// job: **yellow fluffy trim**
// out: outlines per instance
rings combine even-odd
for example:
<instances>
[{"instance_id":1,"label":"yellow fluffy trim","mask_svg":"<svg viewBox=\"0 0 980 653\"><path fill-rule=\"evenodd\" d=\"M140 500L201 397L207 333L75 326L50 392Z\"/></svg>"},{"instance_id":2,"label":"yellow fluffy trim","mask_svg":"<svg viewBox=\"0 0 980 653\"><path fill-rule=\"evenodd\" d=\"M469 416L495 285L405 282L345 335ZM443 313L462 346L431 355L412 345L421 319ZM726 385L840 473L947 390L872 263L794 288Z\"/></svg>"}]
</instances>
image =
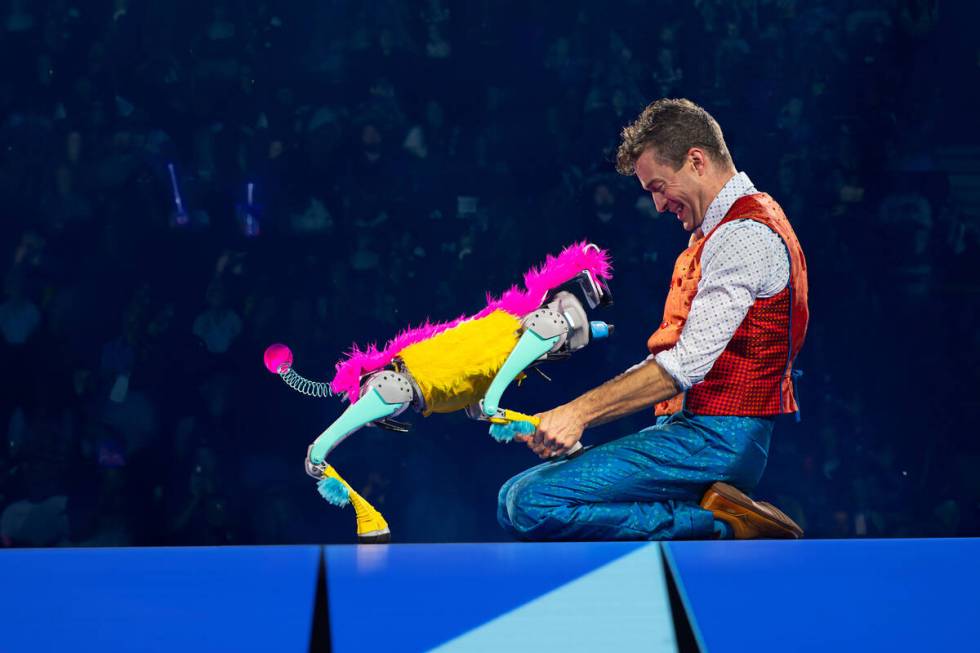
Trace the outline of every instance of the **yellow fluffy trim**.
<instances>
[{"instance_id":1,"label":"yellow fluffy trim","mask_svg":"<svg viewBox=\"0 0 980 653\"><path fill-rule=\"evenodd\" d=\"M507 312L497 310L484 317L464 322L425 341L408 346L400 352L399 357L420 388L426 403L425 414L453 412L477 401L483 397L493 378L517 343L519 336L520 320Z\"/></svg>"}]
</instances>

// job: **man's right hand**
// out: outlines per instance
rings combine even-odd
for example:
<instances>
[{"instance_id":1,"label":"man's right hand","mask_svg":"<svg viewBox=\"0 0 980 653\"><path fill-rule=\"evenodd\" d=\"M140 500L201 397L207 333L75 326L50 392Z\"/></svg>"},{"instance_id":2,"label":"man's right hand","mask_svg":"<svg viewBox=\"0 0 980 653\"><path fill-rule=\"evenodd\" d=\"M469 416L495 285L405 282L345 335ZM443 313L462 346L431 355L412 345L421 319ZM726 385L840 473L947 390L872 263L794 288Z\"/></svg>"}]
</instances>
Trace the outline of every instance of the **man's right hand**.
<instances>
[{"instance_id":1,"label":"man's right hand","mask_svg":"<svg viewBox=\"0 0 980 653\"><path fill-rule=\"evenodd\" d=\"M585 422L571 404L565 404L552 410L534 415L541 420L534 434L519 437L540 457L546 459L565 454L580 440L585 429Z\"/></svg>"}]
</instances>

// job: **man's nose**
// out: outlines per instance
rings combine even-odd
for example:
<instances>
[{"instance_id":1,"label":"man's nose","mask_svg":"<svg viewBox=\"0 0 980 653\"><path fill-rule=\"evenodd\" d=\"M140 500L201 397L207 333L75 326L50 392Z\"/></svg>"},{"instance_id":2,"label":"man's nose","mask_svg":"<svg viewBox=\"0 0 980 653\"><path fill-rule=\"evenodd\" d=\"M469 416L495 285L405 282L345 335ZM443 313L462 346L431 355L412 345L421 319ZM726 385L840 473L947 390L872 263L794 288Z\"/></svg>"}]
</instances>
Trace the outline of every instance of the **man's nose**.
<instances>
[{"instance_id":1,"label":"man's nose","mask_svg":"<svg viewBox=\"0 0 980 653\"><path fill-rule=\"evenodd\" d=\"M665 197L661 193L652 192L651 195L657 211L661 213L665 212L667 206L667 202Z\"/></svg>"}]
</instances>

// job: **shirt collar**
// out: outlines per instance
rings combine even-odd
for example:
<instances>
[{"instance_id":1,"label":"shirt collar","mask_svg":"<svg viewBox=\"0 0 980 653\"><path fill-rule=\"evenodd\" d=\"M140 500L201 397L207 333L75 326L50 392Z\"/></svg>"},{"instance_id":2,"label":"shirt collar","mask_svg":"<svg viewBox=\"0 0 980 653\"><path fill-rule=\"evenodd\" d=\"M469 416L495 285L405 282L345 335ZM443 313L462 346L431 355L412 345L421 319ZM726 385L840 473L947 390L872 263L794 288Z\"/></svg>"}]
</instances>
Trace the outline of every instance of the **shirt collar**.
<instances>
[{"instance_id":1,"label":"shirt collar","mask_svg":"<svg viewBox=\"0 0 980 653\"><path fill-rule=\"evenodd\" d=\"M726 183L713 200L706 211L704 219L700 227L704 236L708 235L712 229L718 225L736 201L743 196L758 192L750 179L744 172L739 172Z\"/></svg>"}]
</instances>

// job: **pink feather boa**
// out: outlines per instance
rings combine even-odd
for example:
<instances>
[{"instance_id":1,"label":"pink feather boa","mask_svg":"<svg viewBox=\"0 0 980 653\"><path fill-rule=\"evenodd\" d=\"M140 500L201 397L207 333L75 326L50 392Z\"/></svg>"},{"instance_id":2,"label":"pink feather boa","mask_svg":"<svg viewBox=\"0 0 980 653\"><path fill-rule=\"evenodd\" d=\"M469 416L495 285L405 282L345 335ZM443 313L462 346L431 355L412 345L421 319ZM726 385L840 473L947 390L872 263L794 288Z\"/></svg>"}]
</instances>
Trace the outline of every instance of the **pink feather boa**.
<instances>
[{"instance_id":1,"label":"pink feather boa","mask_svg":"<svg viewBox=\"0 0 980 653\"><path fill-rule=\"evenodd\" d=\"M336 374L329 386L334 394L342 394L352 401L360 396L360 379L364 375L384 368L404 349L410 345L426 340L465 321L483 317L496 310L503 310L517 317L521 317L539 308L548 292L572 279L583 270L589 270L598 278L605 280L610 279L612 267L606 250L586 249L587 242L583 241L566 247L557 257L549 255L541 267L533 268L524 275L524 288L513 286L496 299L488 292L486 307L473 316L461 316L452 321L433 323L427 321L422 325L402 331L379 350L374 344L362 351L355 345L336 366Z\"/></svg>"}]
</instances>

